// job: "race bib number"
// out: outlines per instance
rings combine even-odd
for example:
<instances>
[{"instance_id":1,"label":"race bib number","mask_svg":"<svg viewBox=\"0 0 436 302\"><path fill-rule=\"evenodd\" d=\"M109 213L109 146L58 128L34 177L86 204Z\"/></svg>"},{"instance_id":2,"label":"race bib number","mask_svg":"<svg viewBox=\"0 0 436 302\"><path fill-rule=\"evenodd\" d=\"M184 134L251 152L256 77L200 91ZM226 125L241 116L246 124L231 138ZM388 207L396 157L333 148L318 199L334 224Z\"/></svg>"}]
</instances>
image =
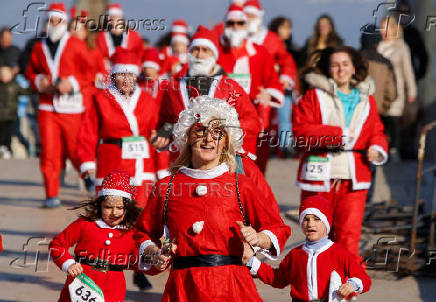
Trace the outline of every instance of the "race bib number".
<instances>
[{"instance_id":1,"label":"race bib number","mask_svg":"<svg viewBox=\"0 0 436 302\"><path fill-rule=\"evenodd\" d=\"M313 181L322 181L329 180L330 178L330 161L328 157L309 156L307 159L304 172L303 179Z\"/></svg>"},{"instance_id":2,"label":"race bib number","mask_svg":"<svg viewBox=\"0 0 436 302\"><path fill-rule=\"evenodd\" d=\"M82 94L78 93L76 94L63 94L59 95L57 94L54 96L53 103L56 112L63 113L80 113L84 110Z\"/></svg>"},{"instance_id":3,"label":"race bib number","mask_svg":"<svg viewBox=\"0 0 436 302\"><path fill-rule=\"evenodd\" d=\"M69 290L70 296L72 302L104 302L104 295L101 289L97 286L93 280L83 273L75 278L69 286Z\"/></svg>"},{"instance_id":4,"label":"race bib number","mask_svg":"<svg viewBox=\"0 0 436 302\"><path fill-rule=\"evenodd\" d=\"M125 159L150 158L149 151L149 147L148 143L144 137L140 136L137 136L133 137L126 137L122 138L122 158Z\"/></svg>"},{"instance_id":5,"label":"race bib number","mask_svg":"<svg viewBox=\"0 0 436 302\"><path fill-rule=\"evenodd\" d=\"M249 74L238 74L234 73L232 74L228 74L228 76L239 84L244 90L248 95L250 93L251 83L251 75Z\"/></svg>"}]
</instances>

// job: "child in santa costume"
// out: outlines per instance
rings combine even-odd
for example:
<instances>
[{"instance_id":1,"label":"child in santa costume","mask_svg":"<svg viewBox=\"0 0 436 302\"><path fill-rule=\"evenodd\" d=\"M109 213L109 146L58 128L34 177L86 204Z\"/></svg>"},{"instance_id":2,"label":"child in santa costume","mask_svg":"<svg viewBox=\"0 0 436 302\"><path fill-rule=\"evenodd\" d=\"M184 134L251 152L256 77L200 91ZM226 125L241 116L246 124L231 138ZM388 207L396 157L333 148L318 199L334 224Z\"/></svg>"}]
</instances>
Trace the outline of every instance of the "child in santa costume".
<instances>
[{"instance_id":1,"label":"child in santa costume","mask_svg":"<svg viewBox=\"0 0 436 302\"><path fill-rule=\"evenodd\" d=\"M387 160L388 146L373 94L375 90L373 81L367 77L368 69L360 54L351 47L339 47L334 49L329 48L317 54L316 65L304 77L303 87L306 91L303 98L294 104L293 113L293 131L296 147L304 151L299 167L297 178L297 186L302 189L301 200L313 195L321 195L329 201L333 215L333 221L331 237L333 241L342 245L360 261L359 252L359 243L367 193L371 182L370 162L376 165L383 165Z\"/></svg>"},{"instance_id":2,"label":"child in santa costume","mask_svg":"<svg viewBox=\"0 0 436 302\"><path fill-rule=\"evenodd\" d=\"M358 293L368 292L371 285L371 280L364 270L352 255L341 246L328 239L328 235L332 221L331 212L327 200L319 196L311 196L302 202L299 211L299 219L300 225L306 237L306 243L290 251L281 263L277 270L253 257L248 264L251 274L257 277L265 283L281 289L291 284L291 296L293 302L314 301L339 301L343 298L348 298Z\"/></svg>"},{"instance_id":3,"label":"child in santa costume","mask_svg":"<svg viewBox=\"0 0 436 302\"><path fill-rule=\"evenodd\" d=\"M120 47L112 58L113 65L111 73L111 83L108 88L99 90L94 96L91 104L85 114L78 137L77 152L81 163L80 168L83 178L96 171L96 192L101 188L103 177L112 170L119 169L127 172L131 177L132 185L136 186L138 192L137 197L138 206L144 207L148 196L147 186L151 186L156 180L155 149L150 146L148 142L152 130L156 128L158 106L152 96L145 92L137 86L137 78L140 68L140 60L135 53Z\"/></svg>"},{"instance_id":4,"label":"child in santa costume","mask_svg":"<svg viewBox=\"0 0 436 302\"><path fill-rule=\"evenodd\" d=\"M137 222L138 238L140 245L140 254L151 255L155 260L166 261L170 258L159 248L159 239L163 234L167 240L177 245L176 251L172 253L170 275L161 301L261 301L249 272L241 263L245 252L252 253L251 249L258 250L269 257L278 256L290 233L290 228L284 224L280 216L262 196L262 194L248 177L235 173L235 150L242 145L242 136L236 110L225 101L202 96L193 100L187 109L182 111L173 132L176 145L181 152L179 157L172 166L172 175L158 182L143 213Z\"/></svg>"},{"instance_id":5,"label":"child in santa costume","mask_svg":"<svg viewBox=\"0 0 436 302\"><path fill-rule=\"evenodd\" d=\"M75 278L83 273L95 282L102 291L106 302L115 302L124 301L126 292L126 283L123 270L128 269L136 269L138 265L137 250L133 236L134 232L134 224L140 212L140 208L136 207L135 196L135 188L129 184L131 179L127 173L119 171L113 171L105 177L102 188L99 192L98 197L76 208L85 208L85 214L71 224L58 235L54 237L49 246L50 253L56 265L63 271L68 274L65 284L58 301L70 301L69 286ZM68 252L69 248L74 246L74 257Z\"/></svg>"}]
</instances>

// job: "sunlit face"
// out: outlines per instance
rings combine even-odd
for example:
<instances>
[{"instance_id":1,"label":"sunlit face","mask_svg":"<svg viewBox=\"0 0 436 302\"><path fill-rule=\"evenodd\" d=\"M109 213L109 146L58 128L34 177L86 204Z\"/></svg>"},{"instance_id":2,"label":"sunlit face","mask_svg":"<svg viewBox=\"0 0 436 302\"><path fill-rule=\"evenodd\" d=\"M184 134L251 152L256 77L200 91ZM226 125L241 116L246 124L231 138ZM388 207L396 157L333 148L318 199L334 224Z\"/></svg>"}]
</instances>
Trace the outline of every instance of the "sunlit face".
<instances>
[{"instance_id":1,"label":"sunlit face","mask_svg":"<svg viewBox=\"0 0 436 302\"><path fill-rule=\"evenodd\" d=\"M13 73L11 68L6 66L2 66L1 68L0 66L0 81L6 83L10 82L13 78Z\"/></svg>"},{"instance_id":2,"label":"sunlit face","mask_svg":"<svg viewBox=\"0 0 436 302\"><path fill-rule=\"evenodd\" d=\"M218 165L223 150L227 144L227 134L219 120L213 120L207 125L194 125L189 132L189 139L188 141L191 147L192 155L192 161L205 166L209 166L211 168Z\"/></svg>"},{"instance_id":3,"label":"sunlit face","mask_svg":"<svg viewBox=\"0 0 436 302\"><path fill-rule=\"evenodd\" d=\"M6 48L10 46L11 46L12 42L12 34L11 32L6 30L6 31L2 32L4 33L0 36L0 45L2 48Z\"/></svg>"},{"instance_id":4,"label":"sunlit face","mask_svg":"<svg viewBox=\"0 0 436 302\"><path fill-rule=\"evenodd\" d=\"M103 221L111 227L114 227L120 224L124 220L125 216L125 208L122 196L106 196L104 201L101 203L102 217Z\"/></svg>"},{"instance_id":5,"label":"sunlit face","mask_svg":"<svg viewBox=\"0 0 436 302\"><path fill-rule=\"evenodd\" d=\"M187 53L187 47L186 43L185 43L181 41L176 41L172 43L172 49L175 54L178 55Z\"/></svg>"},{"instance_id":6,"label":"sunlit face","mask_svg":"<svg viewBox=\"0 0 436 302\"><path fill-rule=\"evenodd\" d=\"M321 239L327 235L327 229L325 225L321 220L320 218L315 215L311 214L307 214L304 218L302 224L303 232L306 237L306 239L313 242Z\"/></svg>"},{"instance_id":7,"label":"sunlit face","mask_svg":"<svg viewBox=\"0 0 436 302\"><path fill-rule=\"evenodd\" d=\"M352 62L351 58L348 53L343 52L339 52L333 54L330 59L330 65L329 70L331 78L335 81L335 83L339 86L349 85L352 78L355 72L355 68Z\"/></svg>"},{"instance_id":8,"label":"sunlit face","mask_svg":"<svg viewBox=\"0 0 436 302\"><path fill-rule=\"evenodd\" d=\"M143 70L145 77L153 79L156 79L158 77L159 73L157 69L152 67L145 67Z\"/></svg>"},{"instance_id":9,"label":"sunlit face","mask_svg":"<svg viewBox=\"0 0 436 302\"><path fill-rule=\"evenodd\" d=\"M50 27L52 27L65 24L68 22L64 19L56 16L51 16L48 23Z\"/></svg>"},{"instance_id":10,"label":"sunlit face","mask_svg":"<svg viewBox=\"0 0 436 302\"><path fill-rule=\"evenodd\" d=\"M191 52L190 50L191 55L198 59L207 59L215 55L213 54L212 50L208 47L204 46L194 46L193 48L192 46Z\"/></svg>"},{"instance_id":11,"label":"sunlit face","mask_svg":"<svg viewBox=\"0 0 436 302\"><path fill-rule=\"evenodd\" d=\"M131 73L116 73L114 76L116 89L117 88L123 95L130 95L133 91L135 87L137 81L137 77L135 74Z\"/></svg>"},{"instance_id":12,"label":"sunlit face","mask_svg":"<svg viewBox=\"0 0 436 302\"><path fill-rule=\"evenodd\" d=\"M319 22L319 27L320 35L325 37L332 32L332 26L330 22L327 18L321 18Z\"/></svg>"},{"instance_id":13,"label":"sunlit face","mask_svg":"<svg viewBox=\"0 0 436 302\"><path fill-rule=\"evenodd\" d=\"M86 39L88 34L85 24L82 22L76 20L72 22L70 28L70 33L74 36L82 40L84 40Z\"/></svg>"},{"instance_id":14,"label":"sunlit face","mask_svg":"<svg viewBox=\"0 0 436 302\"><path fill-rule=\"evenodd\" d=\"M284 21L283 24L278 27L278 35L282 40L286 40L290 38L291 37L292 29L291 25L289 21Z\"/></svg>"},{"instance_id":15,"label":"sunlit face","mask_svg":"<svg viewBox=\"0 0 436 302\"><path fill-rule=\"evenodd\" d=\"M123 16L110 15L108 18L109 23L111 26L111 31L113 34L118 36L122 34L125 28L125 20L121 17Z\"/></svg>"}]
</instances>

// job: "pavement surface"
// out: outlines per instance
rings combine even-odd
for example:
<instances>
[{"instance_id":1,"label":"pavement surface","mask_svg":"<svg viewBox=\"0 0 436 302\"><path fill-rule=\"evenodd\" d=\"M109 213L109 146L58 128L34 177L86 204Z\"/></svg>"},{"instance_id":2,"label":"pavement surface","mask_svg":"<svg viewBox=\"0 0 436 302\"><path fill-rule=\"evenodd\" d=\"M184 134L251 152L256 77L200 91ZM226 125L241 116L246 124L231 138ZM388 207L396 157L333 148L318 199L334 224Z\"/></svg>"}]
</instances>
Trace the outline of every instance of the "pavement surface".
<instances>
[{"instance_id":1,"label":"pavement surface","mask_svg":"<svg viewBox=\"0 0 436 302\"><path fill-rule=\"evenodd\" d=\"M0 302L18 301L22 302L39 301L56 301L65 280L65 274L54 265L48 256L47 246L52 237L61 231L77 217L77 212L68 209L87 197L79 188L77 175L73 172L68 172L65 178L67 183L61 190L62 208L49 210L40 208L44 195L37 159L15 159L13 160L0 160L0 232L3 237L3 252L0 256ZM370 292L360 296L357 301L392 301L399 302L422 301L427 302L436 301L436 279L411 276L399 279L395 274L384 271L368 271L374 282ZM292 235L287 244L287 249L283 254L303 240L303 235L296 223L286 218L284 213L299 206L299 191L295 185L295 176L298 162L294 160L285 160L275 159L270 162L267 177L278 200L285 222L292 227ZM413 199L415 188L416 163L411 162L396 165L391 164L378 169L373 202L395 199L400 204L410 204ZM160 301L168 274L164 273L149 278L154 288L142 293L133 285L131 272L126 272L127 294L126 301ZM256 280L259 293L264 300L273 302L291 301L289 295L290 287L279 290L263 284ZM370 235L362 235L362 248L369 248L374 240ZM431 187L431 180L424 178L423 187Z\"/></svg>"}]
</instances>

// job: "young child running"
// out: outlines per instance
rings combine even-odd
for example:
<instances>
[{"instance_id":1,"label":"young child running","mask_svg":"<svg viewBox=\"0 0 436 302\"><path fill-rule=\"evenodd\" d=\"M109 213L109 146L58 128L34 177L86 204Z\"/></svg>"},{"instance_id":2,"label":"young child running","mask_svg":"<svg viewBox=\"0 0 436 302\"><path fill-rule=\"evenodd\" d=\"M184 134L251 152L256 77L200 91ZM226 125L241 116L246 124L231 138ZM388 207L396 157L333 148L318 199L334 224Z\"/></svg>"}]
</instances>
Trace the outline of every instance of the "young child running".
<instances>
[{"instance_id":1,"label":"young child running","mask_svg":"<svg viewBox=\"0 0 436 302\"><path fill-rule=\"evenodd\" d=\"M278 269L274 269L265 263L261 263L256 257L252 257L247 265L252 275L257 277L263 282L277 288L283 288L291 284L292 302L313 301L325 302L330 301L338 301L351 298L357 294L369 291L371 284L370 277L350 253L341 246L328 239L332 218L331 212L328 203L322 196L311 196L303 201L299 210L299 221L306 239L305 243L289 252L280 265Z\"/></svg>"},{"instance_id":2,"label":"young child running","mask_svg":"<svg viewBox=\"0 0 436 302\"><path fill-rule=\"evenodd\" d=\"M104 302L117 302L125 300L126 284L123 269L137 269L137 251L136 244L133 238L134 230L133 226L140 213L140 209L136 207L134 187L130 186L130 177L126 172L112 171L105 178L97 198L88 202L76 208L85 208L85 214L71 224L63 231L53 239L49 246L51 255L56 265L68 274L65 284L58 301L71 301L69 285L73 282L75 278L83 273L93 281L100 289L104 296ZM89 293L79 288L75 292L85 301L90 298ZM69 254L68 249L75 245L74 257Z\"/></svg>"}]
</instances>

